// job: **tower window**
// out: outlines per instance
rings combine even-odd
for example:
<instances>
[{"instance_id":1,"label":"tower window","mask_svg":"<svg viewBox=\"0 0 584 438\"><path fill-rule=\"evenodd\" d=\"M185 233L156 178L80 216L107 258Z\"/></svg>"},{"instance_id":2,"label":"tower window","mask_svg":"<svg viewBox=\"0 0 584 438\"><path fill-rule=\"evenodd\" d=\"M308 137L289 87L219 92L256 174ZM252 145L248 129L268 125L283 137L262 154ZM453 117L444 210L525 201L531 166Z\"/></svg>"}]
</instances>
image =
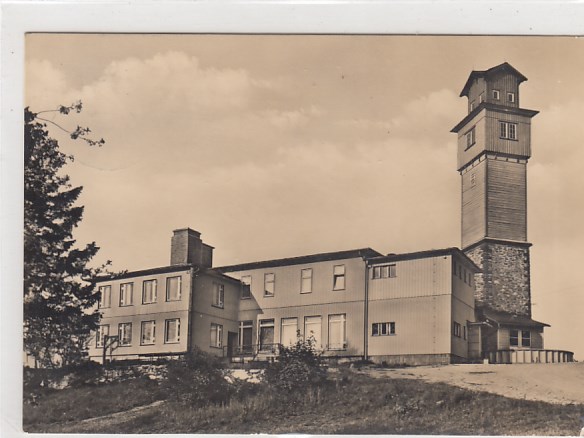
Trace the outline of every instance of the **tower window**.
<instances>
[{"instance_id":1,"label":"tower window","mask_svg":"<svg viewBox=\"0 0 584 438\"><path fill-rule=\"evenodd\" d=\"M476 140L475 135L475 127L474 127L466 133L466 149L468 149L474 145Z\"/></svg>"},{"instance_id":2,"label":"tower window","mask_svg":"<svg viewBox=\"0 0 584 438\"><path fill-rule=\"evenodd\" d=\"M500 94L499 90L492 90L493 99L495 100L499 100L500 98Z\"/></svg>"},{"instance_id":3,"label":"tower window","mask_svg":"<svg viewBox=\"0 0 584 438\"><path fill-rule=\"evenodd\" d=\"M515 102L515 93L511 92L508 92L507 95L507 101L512 103Z\"/></svg>"},{"instance_id":4,"label":"tower window","mask_svg":"<svg viewBox=\"0 0 584 438\"><path fill-rule=\"evenodd\" d=\"M517 124L513 123L505 122L500 122L500 138L504 139L517 140Z\"/></svg>"},{"instance_id":5,"label":"tower window","mask_svg":"<svg viewBox=\"0 0 584 438\"><path fill-rule=\"evenodd\" d=\"M474 101L470 103L469 108L469 112L472 112L473 111L475 106L475 102Z\"/></svg>"},{"instance_id":6,"label":"tower window","mask_svg":"<svg viewBox=\"0 0 584 438\"><path fill-rule=\"evenodd\" d=\"M479 104L482 103L483 103L484 99L484 93L481 93L479 96Z\"/></svg>"}]
</instances>

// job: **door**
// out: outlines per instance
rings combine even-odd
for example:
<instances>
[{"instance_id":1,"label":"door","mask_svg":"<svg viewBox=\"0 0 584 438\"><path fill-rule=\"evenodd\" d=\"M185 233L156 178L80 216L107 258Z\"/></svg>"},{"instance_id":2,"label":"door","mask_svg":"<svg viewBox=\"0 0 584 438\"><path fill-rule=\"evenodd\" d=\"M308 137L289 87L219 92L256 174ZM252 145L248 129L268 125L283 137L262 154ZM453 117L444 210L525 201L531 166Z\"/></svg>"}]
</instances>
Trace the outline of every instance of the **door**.
<instances>
[{"instance_id":1,"label":"door","mask_svg":"<svg viewBox=\"0 0 584 438\"><path fill-rule=\"evenodd\" d=\"M235 349L238 343L238 334L235 332L228 332L227 347L227 357L232 358L235 351Z\"/></svg>"}]
</instances>

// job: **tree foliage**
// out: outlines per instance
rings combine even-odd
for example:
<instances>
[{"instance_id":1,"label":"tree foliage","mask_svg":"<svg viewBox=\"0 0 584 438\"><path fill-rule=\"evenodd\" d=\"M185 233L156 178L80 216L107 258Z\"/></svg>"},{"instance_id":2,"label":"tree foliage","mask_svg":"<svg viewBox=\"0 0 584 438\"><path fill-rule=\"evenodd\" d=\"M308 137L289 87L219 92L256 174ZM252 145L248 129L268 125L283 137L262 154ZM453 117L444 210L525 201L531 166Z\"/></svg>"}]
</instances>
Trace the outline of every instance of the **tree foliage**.
<instances>
[{"instance_id":1,"label":"tree foliage","mask_svg":"<svg viewBox=\"0 0 584 438\"><path fill-rule=\"evenodd\" d=\"M326 379L326 371L323 367L322 359L319 353L316 351L314 338L311 337L305 340L298 336L296 343L288 347L282 346L279 352L278 360L274 363L270 363L265 372L264 379L268 384L279 392L289 393L300 392L320 385L324 383Z\"/></svg>"},{"instance_id":2,"label":"tree foliage","mask_svg":"<svg viewBox=\"0 0 584 438\"><path fill-rule=\"evenodd\" d=\"M68 176L62 173L62 168L74 158L60 151L58 142L50 137L42 117L26 108L24 115L25 160L24 165L24 347L26 352L33 357L43 366L67 365L80 362L85 355L85 347L91 332L98 324L99 314L92 309L99 299L99 294L95 290L94 278L106 267L92 268L87 266L99 249L94 241L79 249L73 237L73 231L82 218L84 208L76 204L83 187L73 187ZM67 107L59 107L55 112L65 115L72 111L81 112L81 102ZM70 133L72 138L84 138L90 131L86 128L78 128ZM103 140L97 141L91 140L88 144L101 145Z\"/></svg>"}]
</instances>

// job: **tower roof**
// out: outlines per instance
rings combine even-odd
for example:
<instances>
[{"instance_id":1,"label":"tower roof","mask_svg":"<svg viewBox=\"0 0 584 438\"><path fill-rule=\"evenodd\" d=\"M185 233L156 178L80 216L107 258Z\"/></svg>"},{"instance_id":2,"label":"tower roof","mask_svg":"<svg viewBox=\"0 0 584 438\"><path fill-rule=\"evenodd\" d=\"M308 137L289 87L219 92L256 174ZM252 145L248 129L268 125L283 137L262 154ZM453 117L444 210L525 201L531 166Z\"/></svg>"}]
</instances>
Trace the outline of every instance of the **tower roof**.
<instances>
[{"instance_id":1,"label":"tower roof","mask_svg":"<svg viewBox=\"0 0 584 438\"><path fill-rule=\"evenodd\" d=\"M470 88L474 80L480 78L485 78L487 79L495 74L506 71L514 75L519 79L519 83L527 80L527 78L507 62L503 63L484 71L477 71L473 70L469 76L460 94L460 97L467 96Z\"/></svg>"}]
</instances>

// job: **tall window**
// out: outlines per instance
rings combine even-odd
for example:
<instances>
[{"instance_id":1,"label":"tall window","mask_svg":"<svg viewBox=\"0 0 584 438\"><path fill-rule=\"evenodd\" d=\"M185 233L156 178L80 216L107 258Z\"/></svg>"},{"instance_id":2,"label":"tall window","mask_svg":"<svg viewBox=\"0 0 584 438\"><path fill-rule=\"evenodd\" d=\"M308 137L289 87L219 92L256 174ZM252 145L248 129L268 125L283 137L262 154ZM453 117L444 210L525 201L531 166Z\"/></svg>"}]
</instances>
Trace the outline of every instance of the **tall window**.
<instances>
[{"instance_id":1,"label":"tall window","mask_svg":"<svg viewBox=\"0 0 584 438\"><path fill-rule=\"evenodd\" d=\"M99 307L102 308L110 308L111 306L111 285L106 285L108 286L100 286L99 288L100 296L100 300Z\"/></svg>"},{"instance_id":2,"label":"tall window","mask_svg":"<svg viewBox=\"0 0 584 438\"><path fill-rule=\"evenodd\" d=\"M346 314L339 314L337 315L329 315L328 325L329 337L328 348L331 350L341 350L346 348Z\"/></svg>"},{"instance_id":3,"label":"tall window","mask_svg":"<svg viewBox=\"0 0 584 438\"><path fill-rule=\"evenodd\" d=\"M499 90L492 90L493 98L493 99L498 100L500 99L500 94Z\"/></svg>"},{"instance_id":4,"label":"tall window","mask_svg":"<svg viewBox=\"0 0 584 438\"><path fill-rule=\"evenodd\" d=\"M250 275L246 275L241 277L241 299L247 299L251 298L251 286L252 278Z\"/></svg>"},{"instance_id":5,"label":"tall window","mask_svg":"<svg viewBox=\"0 0 584 438\"><path fill-rule=\"evenodd\" d=\"M242 352L253 352L253 322L250 320L246 321L239 321L239 345Z\"/></svg>"},{"instance_id":6,"label":"tall window","mask_svg":"<svg viewBox=\"0 0 584 438\"><path fill-rule=\"evenodd\" d=\"M266 273L264 276L264 296L269 297L274 296L275 290L275 274L271 273Z\"/></svg>"},{"instance_id":7,"label":"tall window","mask_svg":"<svg viewBox=\"0 0 584 438\"><path fill-rule=\"evenodd\" d=\"M475 144L476 140L475 133L475 126L466 133L466 149L470 148L471 147Z\"/></svg>"},{"instance_id":8,"label":"tall window","mask_svg":"<svg viewBox=\"0 0 584 438\"><path fill-rule=\"evenodd\" d=\"M210 335L210 346L213 347L221 348L223 344L223 326L218 324L212 323L211 322Z\"/></svg>"},{"instance_id":9,"label":"tall window","mask_svg":"<svg viewBox=\"0 0 584 438\"><path fill-rule=\"evenodd\" d=\"M517 124L513 123L505 122L500 122L500 137L504 139L517 140Z\"/></svg>"},{"instance_id":10,"label":"tall window","mask_svg":"<svg viewBox=\"0 0 584 438\"><path fill-rule=\"evenodd\" d=\"M461 324L457 322L453 322L453 335L456 337L462 337L462 329Z\"/></svg>"},{"instance_id":11,"label":"tall window","mask_svg":"<svg viewBox=\"0 0 584 438\"><path fill-rule=\"evenodd\" d=\"M118 327L119 345L122 346L130 346L132 342L132 323L120 323Z\"/></svg>"},{"instance_id":12,"label":"tall window","mask_svg":"<svg viewBox=\"0 0 584 438\"><path fill-rule=\"evenodd\" d=\"M166 283L166 301L177 301L181 299L181 279L180 275L175 277L171 277L167 278Z\"/></svg>"},{"instance_id":13,"label":"tall window","mask_svg":"<svg viewBox=\"0 0 584 438\"><path fill-rule=\"evenodd\" d=\"M312 338L314 342L314 347L318 349L322 348L322 316L306 316L305 319L305 325L304 329L305 337L305 341Z\"/></svg>"},{"instance_id":14,"label":"tall window","mask_svg":"<svg viewBox=\"0 0 584 438\"><path fill-rule=\"evenodd\" d=\"M180 340L180 319L171 319L165 320L165 332L164 343L168 344L173 343L178 343Z\"/></svg>"},{"instance_id":15,"label":"tall window","mask_svg":"<svg viewBox=\"0 0 584 438\"><path fill-rule=\"evenodd\" d=\"M345 266L343 265L337 265L333 267L333 290L341 290L345 289Z\"/></svg>"},{"instance_id":16,"label":"tall window","mask_svg":"<svg viewBox=\"0 0 584 438\"><path fill-rule=\"evenodd\" d=\"M390 265L376 266L372 268L372 278L374 279L387 278L392 278L396 277L396 267L395 263Z\"/></svg>"},{"instance_id":17,"label":"tall window","mask_svg":"<svg viewBox=\"0 0 584 438\"><path fill-rule=\"evenodd\" d=\"M312 275L313 271L310 267L306 269L302 269L301 272L301 293L311 293L312 291Z\"/></svg>"},{"instance_id":18,"label":"tall window","mask_svg":"<svg viewBox=\"0 0 584 438\"><path fill-rule=\"evenodd\" d=\"M133 283L125 283L120 285L120 306L129 306L133 304Z\"/></svg>"},{"instance_id":19,"label":"tall window","mask_svg":"<svg viewBox=\"0 0 584 438\"><path fill-rule=\"evenodd\" d=\"M144 304L148 304L157 302L157 280L153 279L154 280L147 280L143 281L142 302Z\"/></svg>"},{"instance_id":20,"label":"tall window","mask_svg":"<svg viewBox=\"0 0 584 438\"><path fill-rule=\"evenodd\" d=\"M265 351L271 349L274 343L274 319L268 319L266 320L260 320L259 329L259 342L260 350Z\"/></svg>"},{"instance_id":21,"label":"tall window","mask_svg":"<svg viewBox=\"0 0 584 438\"><path fill-rule=\"evenodd\" d=\"M141 338L140 345L151 345L155 344L155 321L142 321L141 326Z\"/></svg>"},{"instance_id":22,"label":"tall window","mask_svg":"<svg viewBox=\"0 0 584 438\"><path fill-rule=\"evenodd\" d=\"M394 335L395 333L395 322L384 322L380 323L373 323L372 326L372 336L385 336Z\"/></svg>"},{"instance_id":23,"label":"tall window","mask_svg":"<svg viewBox=\"0 0 584 438\"><path fill-rule=\"evenodd\" d=\"M285 346L288 346L296 343L297 339L298 322L297 318L282 318L281 323L281 339L280 343Z\"/></svg>"},{"instance_id":24,"label":"tall window","mask_svg":"<svg viewBox=\"0 0 584 438\"><path fill-rule=\"evenodd\" d=\"M224 308L224 284L214 283L213 294L213 306L216 307L220 308Z\"/></svg>"},{"instance_id":25,"label":"tall window","mask_svg":"<svg viewBox=\"0 0 584 438\"><path fill-rule=\"evenodd\" d=\"M108 325L100 325L96 333L96 347L99 348L104 346L105 338L107 336L109 336L109 330L110 326Z\"/></svg>"},{"instance_id":26,"label":"tall window","mask_svg":"<svg viewBox=\"0 0 584 438\"><path fill-rule=\"evenodd\" d=\"M484 92L480 94L479 97L479 103L483 103L484 99Z\"/></svg>"},{"instance_id":27,"label":"tall window","mask_svg":"<svg viewBox=\"0 0 584 438\"><path fill-rule=\"evenodd\" d=\"M507 101L512 103L515 102L515 93L511 92L508 92L507 95Z\"/></svg>"}]
</instances>

